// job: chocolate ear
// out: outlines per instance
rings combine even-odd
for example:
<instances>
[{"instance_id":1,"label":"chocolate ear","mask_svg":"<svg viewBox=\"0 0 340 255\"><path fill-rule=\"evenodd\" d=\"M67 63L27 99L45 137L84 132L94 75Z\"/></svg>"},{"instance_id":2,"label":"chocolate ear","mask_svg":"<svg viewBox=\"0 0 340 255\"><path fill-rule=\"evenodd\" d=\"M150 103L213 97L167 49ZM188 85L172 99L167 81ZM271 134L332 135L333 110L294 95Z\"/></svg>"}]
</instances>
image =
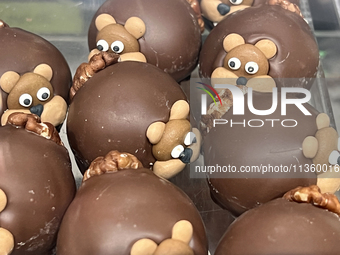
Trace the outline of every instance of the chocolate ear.
<instances>
[{"instance_id":1,"label":"chocolate ear","mask_svg":"<svg viewBox=\"0 0 340 255\"><path fill-rule=\"evenodd\" d=\"M126 22L124 26L127 31L137 39L141 38L145 33L146 31L146 27L144 21L137 17L130 17Z\"/></svg>"},{"instance_id":2,"label":"chocolate ear","mask_svg":"<svg viewBox=\"0 0 340 255\"><path fill-rule=\"evenodd\" d=\"M153 241L149 239L141 239L134 243L131 249L130 255L151 255L155 252L157 248L157 244Z\"/></svg>"},{"instance_id":3,"label":"chocolate ear","mask_svg":"<svg viewBox=\"0 0 340 255\"><path fill-rule=\"evenodd\" d=\"M165 123L161 122L155 122L151 124L150 124L147 130L146 135L150 142L150 143L155 144L157 144L161 139L163 135L165 128Z\"/></svg>"},{"instance_id":4,"label":"chocolate ear","mask_svg":"<svg viewBox=\"0 0 340 255\"><path fill-rule=\"evenodd\" d=\"M112 24L116 24L116 21L111 15L107 14L101 14L96 18L95 23L95 25L98 31L100 31L105 27L108 25Z\"/></svg>"},{"instance_id":5,"label":"chocolate ear","mask_svg":"<svg viewBox=\"0 0 340 255\"><path fill-rule=\"evenodd\" d=\"M182 119L186 119L188 116L190 111L190 107L188 103L184 100L178 100L172 105L170 113L170 117L169 120Z\"/></svg>"},{"instance_id":6,"label":"chocolate ear","mask_svg":"<svg viewBox=\"0 0 340 255\"><path fill-rule=\"evenodd\" d=\"M192 225L189 221L185 220L180 220L182 221L178 221L173 227L172 232L172 239L178 240L183 242L187 244L191 241L193 234L193 229Z\"/></svg>"},{"instance_id":7,"label":"chocolate ear","mask_svg":"<svg viewBox=\"0 0 340 255\"><path fill-rule=\"evenodd\" d=\"M228 52L232 50L234 48L240 45L246 44L245 43L245 41L241 35L235 33L231 33L224 38L223 43L223 47L226 52Z\"/></svg>"},{"instance_id":8,"label":"chocolate ear","mask_svg":"<svg viewBox=\"0 0 340 255\"><path fill-rule=\"evenodd\" d=\"M7 71L1 76L0 81L0 86L5 92L9 94L10 92L14 87L20 78L20 75L17 73L13 71Z\"/></svg>"},{"instance_id":9,"label":"chocolate ear","mask_svg":"<svg viewBox=\"0 0 340 255\"><path fill-rule=\"evenodd\" d=\"M255 46L263 52L267 59L269 59L275 56L277 52L277 48L275 44L275 43L270 40L266 39L263 39L256 43Z\"/></svg>"},{"instance_id":10,"label":"chocolate ear","mask_svg":"<svg viewBox=\"0 0 340 255\"><path fill-rule=\"evenodd\" d=\"M47 64L41 64L37 66L36 66L33 72L37 74L41 75L47 79L49 81L51 80L53 75L53 71L51 67Z\"/></svg>"}]
</instances>

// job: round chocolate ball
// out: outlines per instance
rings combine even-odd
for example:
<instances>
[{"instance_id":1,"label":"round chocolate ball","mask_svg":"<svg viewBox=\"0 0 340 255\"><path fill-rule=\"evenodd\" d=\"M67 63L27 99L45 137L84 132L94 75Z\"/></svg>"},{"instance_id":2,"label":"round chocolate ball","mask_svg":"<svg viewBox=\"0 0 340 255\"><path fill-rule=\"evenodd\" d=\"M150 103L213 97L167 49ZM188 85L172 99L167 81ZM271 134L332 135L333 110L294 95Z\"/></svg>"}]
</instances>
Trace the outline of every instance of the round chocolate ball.
<instances>
[{"instance_id":1,"label":"round chocolate ball","mask_svg":"<svg viewBox=\"0 0 340 255\"><path fill-rule=\"evenodd\" d=\"M197 255L206 255L208 251L204 225L196 208L190 199L181 190L171 183L157 176L147 168L121 170L92 177L85 181L79 189L75 198L65 214L58 237L57 250L60 255L96 254L100 255L116 253L122 255L129 255L132 246L138 239L149 238L158 244L164 240L171 237L172 226L179 220L187 220L193 225L193 236L189 244Z\"/></svg>"},{"instance_id":2,"label":"round chocolate ball","mask_svg":"<svg viewBox=\"0 0 340 255\"><path fill-rule=\"evenodd\" d=\"M25 254L40 255L45 255L50 254L56 243L57 233L63 216L68 206L74 197L76 190L75 182L71 170L71 164L68 152L64 147L52 141L40 136L28 132L24 129L7 125L0 128L0 187L7 196L7 204L2 212L0 212L0 227L10 231L14 238L14 248L10 255L21 255Z\"/></svg>"},{"instance_id":3,"label":"round chocolate ball","mask_svg":"<svg viewBox=\"0 0 340 255\"><path fill-rule=\"evenodd\" d=\"M243 214L231 225L221 240L217 249L214 255L222 255L244 254L253 255L257 254L266 255L293 254L302 254L306 255L319 254L337 254L340 249L340 229L339 216L334 213L324 209L316 207L310 204L290 202L282 198L278 198Z\"/></svg>"},{"instance_id":4,"label":"round chocolate ball","mask_svg":"<svg viewBox=\"0 0 340 255\"><path fill-rule=\"evenodd\" d=\"M276 87L302 87L310 89L316 76L318 70L319 60L319 53L317 43L309 26L303 18L296 13L284 9L280 6L263 4L248 8L228 16L218 24L208 36L202 48L199 61L200 75L206 78L210 78L213 71L218 67L223 66L224 59L227 54L223 47L223 39L228 35L232 33L236 33L242 36L246 43L254 45L259 41L263 39L268 39L275 43L277 48L277 52L275 56L269 59L269 70L268 75L276 79Z\"/></svg>"},{"instance_id":5,"label":"round chocolate ball","mask_svg":"<svg viewBox=\"0 0 340 255\"><path fill-rule=\"evenodd\" d=\"M302 104L312 115L304 115L294 104L287 104L286 115L281 115L281 96L278 92L277 108L272 114L260 116L250 112L249 108L245 105L244 115L233 115L233 107L222 116L219 122L225 124L216 124L203 139L203 146L205 166L217 166L229 168L231 172L217 172L210 175L208 180L212 198L223 207L238 215L256 206L281 196L289 190L297 186L308 186L316 183L317 177L316 172L308 171L306 165L312 165L312 159L305 157L302 151L302 143L307 136L314 136L317 130L316 120L317 112L310 104ZM258 110L266 110L272 107L272 93L253 92L253 100L254 108ZM243 100L248 101L248 93Z\"/></svg>"},{"instance_id":6,"label":"round chocolate ball","mask_svg":"<svg viewBox=\"0 0 340 255\"><path fill-rule=\"evenodd\" d=\"M112 150L121 150L132 154L139 158L145 167L150 167L155 161L152 151L152 145L146 137L146 131L150 124L157 121L168 122L171 106L178 100L186 100L186 97L178 83L169 75L151 64L130 61L115 64L97 73L89 80L83 86L74 97L69 109L69 113L67 121L67 134L70 145L75 155L79 168L83 173L88 167L90 162L99 156L107 153Z\"/></svg>"},{"instance_id":7,"label":"round chocolate ball","mask_svg":"<svg viewBox=\"0 0 340 255\"><path fill-rule=\"evenodd\" d=\"M148 62L158 67L171 75L175 80L180 81L189 76L197 65L199 52L201 45L201 34L199 25L195 13L186 0L150 0L141 2L136 0L108 0L100 7L94 16L89 29L88 38L89 50L96 48L96 42L97 30L95 26L95 20L97 16L103 13L107 13L113 16L118 24L124 25L127 19L134 16L143 20L146 26L146 31L144 36L138 40L140 46L140 50L145 56Z\"/></svg>"},{"instance_id":8,"label":"round chocolate ball","mask_svg":"<svg viewBox=\"0 0 340 255\"><path fill-rule=\"evenodd\" d=\"M21 75L28 72L33 72L34 68L40 64L47 64L52 68L53 74L52 78L50 82L53 87L54 95L59 95L67 101L68 99L68 95L72 80L70 69L65 59L61 53L56 47L46 40L39 36L19 28L13 28L0 21L0 34L1 42L0 53L1 57L0 62L0 78L6 71L14 71ZM7 108L7 93L0 89L0 116Z\"/></svg>"}]
</instances>

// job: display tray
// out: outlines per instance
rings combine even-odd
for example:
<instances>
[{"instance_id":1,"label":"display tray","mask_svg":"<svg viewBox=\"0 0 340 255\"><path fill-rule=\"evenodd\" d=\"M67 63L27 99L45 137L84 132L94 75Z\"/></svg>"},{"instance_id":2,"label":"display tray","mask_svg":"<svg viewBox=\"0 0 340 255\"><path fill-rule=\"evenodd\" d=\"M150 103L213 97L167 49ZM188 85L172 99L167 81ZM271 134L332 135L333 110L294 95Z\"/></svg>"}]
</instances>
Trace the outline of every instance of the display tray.
<instances>
[{"instance_id":1,"label":"display tray","mask_svg":"<svg viewBox=\"0 0 340 255\"><path fill-rule=\"evenodd\" d=\"M73 76L80 63L87 62L88 51L87 36L88 28L93 16L104 0L95 0L77 1L73 0L55 1L55 6L50 6L51 1L36 1L39 11L45 13L49 10L50 16L43 18L37 16L38 22L33 19L38 13L35 9L27 9L28 2L8 0L0 2L0 18L5 20L11 27L19 27L37 34L49 41L59 49L66 59L70 67ZM170 180L180 186L190 197L194 202L201 214L206 226L210 242L210 253L214 253L218 241L234 218L228 211L222 209L211 200L208 186L205 180L201 179L191 179L189 186L187 182L190 174L188 166L181 174ZM327 113L330 117L332 126L336 129L334 116L324 74L322 65L320 63L318 77L313 85L311 90L312 98L310 102L318 111ZM68 143L66 127L66 120L60 131L60 135L64 144L69 151L72 163L72 169L78 188L82 180L82 176L75 162L74 157ZM311 27L313 23L307 0L300 0L302 12ZM203 165L203 157L201 155L195 164ZM192 74L193 78L198 77L198 67ZM202 36L204 40L209 33L206 29ZM62 21L59 17L63 17Z\"/></svg>"}]
</instances>

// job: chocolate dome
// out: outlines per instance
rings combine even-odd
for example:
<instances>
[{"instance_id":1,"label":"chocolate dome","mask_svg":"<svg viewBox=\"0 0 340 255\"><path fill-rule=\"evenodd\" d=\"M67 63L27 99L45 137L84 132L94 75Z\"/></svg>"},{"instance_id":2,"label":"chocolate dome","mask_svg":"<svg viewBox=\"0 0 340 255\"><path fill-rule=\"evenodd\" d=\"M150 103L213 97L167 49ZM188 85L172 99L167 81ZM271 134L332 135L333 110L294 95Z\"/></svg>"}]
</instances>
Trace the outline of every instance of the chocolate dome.
<instances>
[{"instance_id":1,"label":"chocolate dome","mask_svg":"<svg viewBox=\"0 0 340 255\"><path fill-rule=\"evenodd\" d=\"M116 253L122 255L129 255L132 245L141 238L148 238L158 243L170 237L172 227L178 220L188 220L193 226L194 233L190 244L196 255L207 255L207 240L204 227L198 211L190 199L181 190L171 183L158 177L149 170L144 168L123 170L92 177L83 183L64 217L58 238L57 249L60 255L96 254L100 255Z\"/></svg>"},{"instance_id":2,"label":"chocolate dome","mask_svg":"<svg viewBox=\"0 0 340 255\"><path fill-rule=\"evenodd\" d=\"M339 216L322 208L318 208L310 204L290 202L282 198L278 198L243 214L231 225L221 240L217 249L214 255L222 255L245 254L252 255L259 254L263 255L300 254L308 255L317 254L337 254L340 249L340 229Z\"/></svg>"},{"instance_id":3,"label":"chocolate dome","mask_svg":"<svg viewBox=\"0 0 340 255\"><path fill-rule=\"evenodd\" d=\"M57 234L61 220L68 206L74 197L76 189L75 183L71 169L71 164L67 150L62 146L50 140L28 132L24 129L7 125L0 128L0 135L1 139L0 146L0 187L5 193L7 197L7 205L0 214L0 227L9 230L14 237L15 245L11 255L21 255L25 254L40 255L45 255L50 254L55 245Z\"/></svg>"},{"instance_id":4,"label":"chocolate dome","mask_svg":"<svg viewBox=\"0 0 340 255\"><path fill-rule=\"evenodd\" d=\"M147 62L153 64L171 75L175 80L180 81L189 76L197 65L199 52L201 45L201 33L195 13L186 0L150 0L146 1L126 0L122 1L118 0L108 0L100 7L94 16L89 29L88 40L90 50L96 48L96 40L97 30L95 26L95 20L97 16L103 13L107 13L113 16L118 24L124 24L128 18L135 16L141 18L144 22L146 26L146 32L144 36L138 40L140 47L140 51L146 56Z\"/></svg>"},{"instance_id":5,"label":"chocolate dome","mask_svg":"<svg viewBox=\"0 0 340 255\"><path fill-rule=\"evenodd\" d=\"M302 104L312 115L305 115L294 105L288 103L286 116L281 116L281 101L279 93L278 108L272 114L261 116L253 114L246 105L244 115L233 115L233 107L219 119L229 120L227 124L214 126L203 140L204 161L206 166L230 166L235 168L236 172L231 175L227 173L217 173L210 175L209 182L212 197L219 204L237 215L260 204L281 196L289 190L297 186L308 186L316 183L316 173L300 171L299 165L305 168L305 164L312 165L312 160L304 156L302 150L302 143L307 136L313 136L317 131L316 121L317 111L308 104ZM253 92L254 108L260 110L270 109L272 104L272 93ZM281 165L292 172L274 172L264 176L261 172L243 172L246 168L250 171L251 167L266 167L269 172L269 166L279 169ZM249 95L245 94L245 103ZM238 124L231 125L231 121ZM297 123L296 127L284 127L293 126ZM282 124L282 120L287 120Z\"/></svg>"},{"instance_id":6,"label":"chocolate dome","mask_svg":"<svg viewBox=\"0 0 340 255\"><path fill-rule=\"evenodd\" d=\"M313 83L311 79L316 77L319 63L319 55L317 43L309 26L303 18L297 14L290 11L286 10L279 6L263 5L257 5L232 14L228 16L218 24L208 36L201 50L199 64L201 77L210 78L213 71L218 67L223 66L223 61L227 53L224 51L222 43L224 38L229 34L236 33L242 36L245 40L245 42L253 45L262 39L268 39L274 42L277 48L277 53L273 58L269 59L269 71L268 75L277 80L276 87L303 87L310 89ZM293 81L286 78L295 78Z\"/></svg>"},{"instance_id":7,"label":"chocolate dome","mask_svg":"<svg viewBox=\"0 0 340 255\"><path fill-rule=\"evenodd\" d=\"M69 109L69 113L67 121L67 133L70 145L75 155L78 165L83 173L93 159L112 150L121 150L135 155L142 162L145 167L150 167L155 161L152 152L152 145L146 137L146 130L151 123L158 121L168 122L170 114L170 107L178 100L187 99L182 90L172 77L153 65L139 62L123 62L112 65L97 73L89 80L83 86L74 97Z\"/></svg>"},{"instance_id":8,"label":"chocolate dome","mask_svg":"<svg viewBox=\"0 0 340 255\"><path fill-rule=\"evenodd\" d=\"M40 64L47 64L52 67L53 73L52 80L50 81L53 87L55 95L59 95L67 101L68 99L68 94L72 79L69 67L65 59L61 53L56 47L46 40L39 36L19 28L13 28L8 26L0 21L0 34L1 42L0 53L1 57L0 64L0 78L6 71L13 71L18 73L21 75L28 72L32 72L34 68ZM7 94L0 89L0 116L7 108L7 104L6 102Z\"/></svg>"}]
</instances>

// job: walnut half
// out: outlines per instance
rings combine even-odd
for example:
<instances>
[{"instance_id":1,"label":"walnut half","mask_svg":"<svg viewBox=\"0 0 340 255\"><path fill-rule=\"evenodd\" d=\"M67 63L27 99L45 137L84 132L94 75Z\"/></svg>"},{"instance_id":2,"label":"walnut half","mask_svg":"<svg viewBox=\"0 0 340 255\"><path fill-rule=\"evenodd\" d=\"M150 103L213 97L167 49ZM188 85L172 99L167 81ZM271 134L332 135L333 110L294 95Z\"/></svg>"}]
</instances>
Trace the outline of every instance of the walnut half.
<instances>
[{"instance_id":1,"label":"walnut half","mask_svg":"<svg viewBox=\"0 0 340 255\"><path fill-rule=\"evenodd\" d=\"M340 216L340 203L336 196L334 194L328 193L323 193L322 195L320 188L316 185L311 185L313 186L305 187L298 187L286 193L283 197L283 198L288 200L297 202L310 203L314 205L328 210Z\"/></svg>"},{"instance_id":2,"label":"walnut half","mask_svg":"<svg viewBox=\"0 0 340 255\"><path fill-rule=\"evenodd\" d=\"M105 157L101 156L92 161L89 167L84 174L83 178L83 182L95 175L101 175L105 173L110 173L125 169L138 169L143 167L142 163L133 155L128 153L122 153L118 151L114 150L108 153Z\"/></svg>"}]
</instances>

